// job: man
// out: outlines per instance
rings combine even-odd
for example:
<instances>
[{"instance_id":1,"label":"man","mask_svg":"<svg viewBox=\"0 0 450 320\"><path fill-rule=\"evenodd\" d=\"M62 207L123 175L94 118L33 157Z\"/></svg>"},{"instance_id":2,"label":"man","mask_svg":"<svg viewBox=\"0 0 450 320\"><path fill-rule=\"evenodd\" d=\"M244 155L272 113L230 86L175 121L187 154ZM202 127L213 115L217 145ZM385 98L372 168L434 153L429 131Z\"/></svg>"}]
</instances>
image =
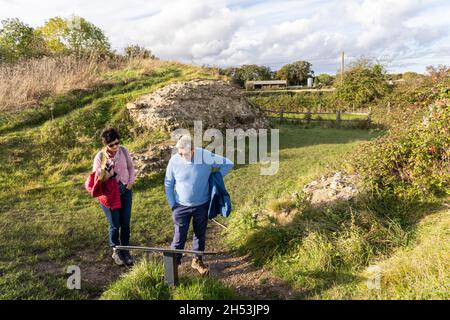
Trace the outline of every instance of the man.
<instances>
[{"instance_id":1,"label":"man","mask_svg":"<svg viewBox=\"0 0 450 320\"><path fill-rule=\"evenodd\" d=\"M205 251L206 232L208 217L208 210L210 197L209 190L209 177L213 169L219 170L223 177L232 169L233 163L228 159L214 154L207 150L200 148L194 148L193 142L190 136L186 135L180 138L175 147L179 153L172 156L167 166L165 180L165 189L169 205L172 209L175 228L173 241L171 247L175 249L184 249L191 217L193 221L194 236L193 239L193 250L198 251ZM195 256L192 262L192 267L198 271L203 275L209 272L208 267L204 264L201 256ZM180 264L182 256L180 253L177 257L177 263Z\"/></svg>"}]
</instances>

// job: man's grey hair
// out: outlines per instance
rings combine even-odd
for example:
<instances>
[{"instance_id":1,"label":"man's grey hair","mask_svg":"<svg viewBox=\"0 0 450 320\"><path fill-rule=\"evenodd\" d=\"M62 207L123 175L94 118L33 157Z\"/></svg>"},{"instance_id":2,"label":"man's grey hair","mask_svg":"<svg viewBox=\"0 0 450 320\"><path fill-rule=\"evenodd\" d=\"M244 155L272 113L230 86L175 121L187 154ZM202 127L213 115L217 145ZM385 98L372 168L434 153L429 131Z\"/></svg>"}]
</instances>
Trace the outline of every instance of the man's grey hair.
<instances>
[{"instance_id":1,"label":"man's grey hair","mask_svg":"<svg viewBox=\"0 0 450 320\"><path fill-rule=\"evenodd\" d=\"M179 149L183 149L187 150L190 149L191 151L194 147L192 139L190 135L183 135L178 141L175 146L175 147Z\"/></svg>"}]
</instances>

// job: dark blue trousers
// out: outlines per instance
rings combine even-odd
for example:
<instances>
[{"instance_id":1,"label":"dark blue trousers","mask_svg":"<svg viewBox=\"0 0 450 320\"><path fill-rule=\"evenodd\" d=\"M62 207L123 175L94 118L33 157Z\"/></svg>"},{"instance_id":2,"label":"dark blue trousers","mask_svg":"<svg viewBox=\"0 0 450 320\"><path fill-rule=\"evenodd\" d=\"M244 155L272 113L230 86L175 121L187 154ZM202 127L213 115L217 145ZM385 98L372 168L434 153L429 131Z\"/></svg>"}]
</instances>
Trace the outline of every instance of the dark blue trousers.
<instances>
[{"instance_id":1,"label":"dark blue trousers","mask_svg":"<svg viewBox=\"0 0 450 320\"><path fill-rule=\"evenodd\" d=\"M126 246L129 245L130 233L131 207L132 209L132 191L127 189L120 195L121 201L121 208L119 209L112 210L108 208L101 204L100 205L105 214L109 224L109 244L111 248L117 245L122 245Z\"/></svg>"},{"instance_id":2,"label":"dark blue trousers","mask_svg":"<svg viewBox=\"0 0 450 320\"><path fill-rule=\"evenodd\" d=\"M172 216L174 223L174 234L173 241L171 245L172 249L184 249L188 233L190 222L192 217L194 234L193 239L193 251L205 251L206 233L208 218L209 201L199 206L190 207L177 204L172 208L173 212ZM181 264L182 254L177 254L177 262Z\"/></svg>"}]
</instances>

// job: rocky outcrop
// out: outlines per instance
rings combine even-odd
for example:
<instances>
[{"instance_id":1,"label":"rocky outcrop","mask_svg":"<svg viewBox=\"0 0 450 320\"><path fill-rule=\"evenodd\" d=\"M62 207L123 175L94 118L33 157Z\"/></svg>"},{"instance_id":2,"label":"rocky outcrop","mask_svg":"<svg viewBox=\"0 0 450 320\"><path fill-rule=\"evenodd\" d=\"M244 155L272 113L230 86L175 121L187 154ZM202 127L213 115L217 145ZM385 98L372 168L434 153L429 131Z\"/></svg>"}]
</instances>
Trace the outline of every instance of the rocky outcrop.
<instances>
[{"instance_id":1,"label":"rocky outcrop","mask_svg":"<svg viewBox=\"0 0 450 320\"><path fill-rule=\"evenodd\" d=\"M166 168L167 164L170 159L172 152L172 146L168 144L160 144L156 145L152 145L147 149L143 149L138 151L131 154L135 168L136 178L138 178L148 173L153 172L163 172Z\"/></svg>"},{"instance_id":2,"label":"rocky outcrop","mask_svg":"<svg viewBox=\"0 0 450 320\"><path fill-rule=\"evenodd\" d=\"M313 205L333 203L340 200L347 201L351 199L358 194L357 181L357 175L344 175L340 172L336 172L333 176L327 177L322 176L320 180L315 180L306 185L303 190L307 198L311 203Z\"/></svg>"},{"instance_id":3,"label":"rocky outcrop","mask_svg":"<svg viewBox=\"0 0 450 320\"><path fill-rule=\"evenodd\" d=\"M172 83L150 94L142 96L136 102L126 104L131 118L143 128L171 131L175 129L192 127L195 120L201 120L204 129L211 128L221 129L230 128L236 129L241 128L245 130L249 128L259 129L268 127L269 123L260 110L250 104L240 90L223 81L215 80L192 80L192 81Z\"/></svg>"}]
</instances>

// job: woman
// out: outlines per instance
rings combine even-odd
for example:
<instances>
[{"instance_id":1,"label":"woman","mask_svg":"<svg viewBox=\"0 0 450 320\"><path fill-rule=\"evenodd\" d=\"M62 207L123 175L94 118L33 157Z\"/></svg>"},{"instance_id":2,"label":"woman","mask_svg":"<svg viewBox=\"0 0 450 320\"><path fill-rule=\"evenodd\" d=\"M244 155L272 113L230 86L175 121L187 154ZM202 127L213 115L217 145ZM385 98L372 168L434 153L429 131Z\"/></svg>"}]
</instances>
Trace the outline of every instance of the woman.
<instances>
[{"instance_id":1,"label":"woman","mask_svg":"<svg viewBox=\"0 0 450 320\"><path fill-rule=\"evenodd\" d=\"M105 214L109 224L109 244L112 249L117 245L121 245L125 246L129 245L130 231L130 223L132 203L132 189L135 179L135 171L133 162L126 148L120 145L120 138L117 130L113 128L108 128L101 133L101 137L104 148L96 154L93 165L93 169L100 177L102 170L102 157L106 154L105 173L104 179L115 179L118 184L120 192L120 199L121 209L111 209L100 203L100 205ZM133 259L128 251L120 250L113 252L112 258L117 265L129 265L133 264Z\"/></svg>"}]
</instances>

